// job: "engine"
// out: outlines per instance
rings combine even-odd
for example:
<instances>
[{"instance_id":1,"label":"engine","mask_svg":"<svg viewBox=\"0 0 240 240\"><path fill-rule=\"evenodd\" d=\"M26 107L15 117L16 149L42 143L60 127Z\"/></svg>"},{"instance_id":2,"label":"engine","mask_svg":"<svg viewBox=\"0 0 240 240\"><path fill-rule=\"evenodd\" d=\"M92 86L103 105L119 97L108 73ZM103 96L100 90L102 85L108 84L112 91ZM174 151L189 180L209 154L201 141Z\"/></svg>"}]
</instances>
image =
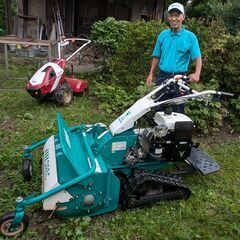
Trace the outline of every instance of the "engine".
<instances>
[{"instance_id":1,"label":"engine","mask_svg":"<svg viewBox=\"0 0 240 240\"><path fill-rule=\"evenodd\" d=\"M183 161L190 156L192 144L192 136L194 128L194 124L192 120L184 114L176 113L172 113L168 114L163 112L157 112L154 117L154 122L156 123L155 127L143 129L139 134L138 142L138 146L131 150L125 159L126 163L131 164L141 161L155 160L160 161Z\"/></svg>"}]
</instances>

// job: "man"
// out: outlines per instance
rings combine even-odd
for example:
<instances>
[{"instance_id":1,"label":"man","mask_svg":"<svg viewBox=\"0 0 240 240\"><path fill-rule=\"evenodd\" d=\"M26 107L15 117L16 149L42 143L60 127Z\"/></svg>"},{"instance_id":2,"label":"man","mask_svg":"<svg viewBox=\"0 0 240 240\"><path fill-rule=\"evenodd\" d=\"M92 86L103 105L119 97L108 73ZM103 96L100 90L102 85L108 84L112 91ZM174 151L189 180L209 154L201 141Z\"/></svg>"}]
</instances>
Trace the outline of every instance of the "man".
<instances>
[{"instance_id":1,"label":"man","mask_svg":"<svg viewBox=\"0 0 240 240\"><path fill-rule=\"evenodd\" d=\"M197 38L196 38L195 34L185 29L182 24L185 19L184 6L178 3L174 3L169 6L168 11L168 20L170 24L170 29L165 30L160 33L157 39L154 50L152 56L152 62L150 72L146 81L147 85L149 86L153 84L155 70L158 66L160 70L160 75L157 77L156 84L159 85L166 79L172 76L177 74L186 75L187 73L189 64L191 58L195 63L195 72L189 75L191 82L198 82L200 77L202 65L201 54ZM180 112L184 112L181 109Z\"/></svg>"}]
</instances>

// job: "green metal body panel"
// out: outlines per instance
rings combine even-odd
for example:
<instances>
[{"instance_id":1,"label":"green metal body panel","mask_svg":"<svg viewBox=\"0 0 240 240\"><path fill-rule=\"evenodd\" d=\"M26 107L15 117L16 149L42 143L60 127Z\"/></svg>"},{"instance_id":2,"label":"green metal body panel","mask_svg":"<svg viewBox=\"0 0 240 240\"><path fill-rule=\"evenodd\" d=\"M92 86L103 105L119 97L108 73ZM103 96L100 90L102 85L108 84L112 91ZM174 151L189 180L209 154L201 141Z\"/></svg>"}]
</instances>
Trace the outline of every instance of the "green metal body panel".
<instances>
[{"instance_id":1,"label":"green metal body panel","mask_svg":"<svg viewBox=\"0 0 240 240\"><path fill-rule=\"evenodd\" d=\"M94 144L99 135L106 131L105 127L93 126L93 131L86 131L86 126L82 125L78 126L73 129L69 128L59 114L58 119L59 135L55 135L56 164L57 162L58 182L61 184L71 180L72 178L83 174L91 168L88 153L85 147L84 142L89 145L96 164L95 172L91 176L76 184L66 189L66 190L73 198L68 202L59 204L58 211L55 212L62 217L66 217L90 215L91 216L115 210L118 206L119 202L120 180L115 175L111 168L107 165L103 158L99 157L94 150ZM89 195L93 196L94 201L91 205L84 204L84 199ZM110 140L114 137L110 134Z\"/></svg>"},{"instance_id":2,"label":"green metal body panel","mask_svg":"<svg viewBox=\"0 0 240 240\"><path fill-rule=\"evenodd\" d=\"M115 175L112 171L110 171L103 173L94 173L91 179L91 184L85 187L80 185L81 183L74 186L66 190L73 196L72 201L65 203L59 204L58 211L57 209L56 214L62 217L85 216L87 215L90 216L98 215L104 213L113 211L117 209L119 204L120 181ZM87 205L84 202L85 197L90 195L93 196L94 200L93 204Z\"/></svg>"},{"instance_id":3,"label":"green metal body panel","mask_svg":"<svg viewBox=\"0 0 240 240\"><path fill-rule=\"evenodd\" d=\"M97 141L96 153L97 155L102 157L107 165L112 166L116 165L123 164L124 158L128 152L130 148L134 146L136 143L137 139L137 135L132 131L128 131L123 133L116 136L112 136L111 132L109 130L106 134Z\"/></svg>"}]
</instances>

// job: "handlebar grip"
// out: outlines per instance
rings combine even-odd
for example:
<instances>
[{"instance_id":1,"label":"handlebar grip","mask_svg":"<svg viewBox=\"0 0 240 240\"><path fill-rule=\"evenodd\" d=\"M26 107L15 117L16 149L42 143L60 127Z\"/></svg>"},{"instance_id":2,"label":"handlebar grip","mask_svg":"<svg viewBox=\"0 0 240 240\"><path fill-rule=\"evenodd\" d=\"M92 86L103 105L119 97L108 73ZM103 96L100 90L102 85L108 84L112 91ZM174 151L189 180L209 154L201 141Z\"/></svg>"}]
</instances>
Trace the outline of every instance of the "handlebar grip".
<instances>
[{"instance_id":1,"label":"handlebar grip","mask_svg":"<svg viewBox=\"0 0 240 240\"><path fill-rule=\"evenodd\" d=\"M223 96L234 97L235 95L235 94L224 92L218 92L218 94Z\"/></svg>"}]
</instances>

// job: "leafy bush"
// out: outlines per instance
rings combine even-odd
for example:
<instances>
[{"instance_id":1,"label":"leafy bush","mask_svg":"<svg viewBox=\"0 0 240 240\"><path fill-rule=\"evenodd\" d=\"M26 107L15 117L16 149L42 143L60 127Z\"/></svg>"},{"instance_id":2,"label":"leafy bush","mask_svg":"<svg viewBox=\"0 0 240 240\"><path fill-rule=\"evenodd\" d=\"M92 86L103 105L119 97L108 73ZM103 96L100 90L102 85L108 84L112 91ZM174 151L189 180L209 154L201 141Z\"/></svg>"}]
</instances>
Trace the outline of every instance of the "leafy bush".
<instances>
[{"instance_id":1,"label":"leafy bush","mask_svg":"<svg viewBox=\"0 0 240 240\"><path fill-rule=\"evenodd\" d=\"M240 9L240 4L239 0L226 0L222 1L216 0L204 0L202 1L194 1L192 2L194 3L187 7L187 15L192 18L193 17L200 19L204 18L205 19L204 23L208 23L212 21L214 18L214 20L221 19L224 23L224 24L230 33L234 35L238 33L240 28L240 17L239 13Z\"/></svg>"},{"instance_id":2,"label":"leafy bush","mask_svg":"<svg viewBox=\"0 0 240 240\"><path fill-rule=\"evenodd\" d=\"M234 99L230 101L230 106L232 110L233 111L230 111L228 118L230 121L239 132L240 130L240 97L237 98L239 99Z\"/></svg>"},{"instance_id":3,"label":"leafy bush","mask_svg":"<svg viewBox=\"0 0 240 240\"><path fill-rule=\"evenodd\" d=\"M166 26L156 21L149 22L139 21L140 22L129 23L126 27L126 33L116 49L116 53L110 60L106 61L100 74L96 75L96 85L95 92L101 101L102 102L101 107L109 112L115 111L116 113L124 110L137 100L141 96L143 96L147 88L144 84L146 77L150 67L151 55L157 36ZM115 26L118 24L112 24Z\"/></svg>"},{"instance_id":4,"label":"leafy bush","mask_svg":"<svg viewBox=\"0 0 240 240\"><path fill-rule=\"evenodd\" d=\"M208 65L205 73L207 73L213 77L218 77L220 86L221 88L234 93L240 93L240 77L239 73L240 73L239 69L240 55L240 35L235 37L228 34L220 36L222 37L215 40L208 52L208 54L205 58Z\"/></svg>"},{"instance_id":5,"label":"leafy bush","mask_svg":"<svg viewBox=\"0 0 240 240\"><path fill-rule=\"evenodd\" d=\"M108 61L104 67L102 73L105 77L101 77L104 82L112 83L121 85L126 88L133 88L139 85L139 81L143 80L143 75L146 75L149 70L151 58L151 54L158 34L167 26L156 21L149 22L139 21L140 22L129 23L126 28L126 34L122 38L111 61ZM99 42L98 40L95 41Z\"/></svg>"},{"instance_id":6,"label":"leafy bush","mask_svg":"<svg viewBox=\"0 0 240 240\"><path fill-rule=\"evenodd\" d=\"M214 0L212 0L212 2L211 6L212 12L216 19L220 17L223 21L226 27L229 31L230 33L234 35L238 33L240 28L240 14L239 16L240 8L240 4L239 0L229 0L224 3Z\"/></svg>"},{"instance_id":7,"label":"leafy bush","mask_svg":"<svg viewBox=\"0 0 240 240\"><path fill-rule=\"evenodd\" d=\"M98 21L93 24L91 31L91 37L95 43L96 43L104 49L110 49L114 53L121 43L127 32L127 27L129 24L129 22L123 20L121 21L116 21L113 17L109 17L103 21Z\"/></svg>"},{"instance_id":8,"label":"leafy bush","mask_svg":"<svg viewBox=\"0 0 240 240\"><path fill-rule=\"evenodd\" d=\"M187 102L185 109L185 113L195 122L197 130L199 130L204 133L208 133L209 129L216 131L218 130L219 126L223 125L222 124L223 116L221 113L221 103L218 101L214 101L206 99L204 100L195 100ZM210 89L214 90L218 89L218 81L214 80L212 80L208 83L200 84L192 84L193 86L192 87L198 91L202 91Z\"/></svg>"},{"instance_id":9,"label":"leafy bush","mask_svg":"<svg viewBox=\"0 0 240 240\"><path fill-rule=\"evenodd\" d=\"M138 87L134 89L131 93L127 92L124 88L118 85L114 85L114 84L110 85L106 84L98 83L95 86L95 94L98 96L102 103L100 105L100 109L101 109L109 113L115 112L120 113L120 111L124 111L125 110L130 106L139 98L144 96L148 91L147 90L147 86L143 83L145 82L140 82Z\"/></svg>"},{"instance_id":10,"label":"leafy bush","mask_svg":"<svg viewBox=\"0 0 240 240\"><path fill-rule=\"evenodd\" d=\"M128 27L128 33L124 39L122 43L117 50L115 55L112 60L112 65L114 76L116 76L116 84L120 84L127 89L131 90L139 85L140 81L144 81L150 69L151 56L158 34L167 27L165 25L157 21L146 22L142 21L137 22L131 23Z\"/></svg>"},{"instance_id":11,"label":"leafy bush","mask_svg":"<svg viewBox=\"0 0 240 240\"><path fill-rule=\"evenodd\" d=\"M239 73L240 51L240 34L233 36L228 33L224 26L222 22L212 22L208 27L204 27L201 20L191 19L187 23L189 29L195 33L198 37L200 44L202 54L203 62L203 70L201 76L204 82L209 82L213 79L218 80L220 88L234 93L240 93L240 77ZM193 66L192 64L191 69L192 71Z\"/></svg>"},{"instance_id":12,"label":"leafy bush","mask_svg":"<svg viewBox=\"0 0 240 240\"><path fill-rule=\"evenodd\" d=\"M221 114L219 113L221 109L221 104L220 102L216 102L203 100L204 101L198 102L200 101L193 101L189 103L189 108L186 108L185 111L186 114L191 117L191 119L195 122L196 126L197 129L204 133L208 133L210 128L213 131L218 131L219 126L223 125L222 124L223 119ZM187 110L192 109L189 111Z\"/></svg>"},{"instance_id":13,"label":"leafy bush","mask_svg":"<svg viewBox=\"0 0 240 240\"><path fill-rule=\"evenodd\" d=\"M213 18L214 14L212 11L212 3L216 1L214 0L204 0L202 1L194 1L190 4L186 6L186 10L187 18L192 18L203 19L203 18L208 21L208 20Z\"/></svg>"}]
</instances>

